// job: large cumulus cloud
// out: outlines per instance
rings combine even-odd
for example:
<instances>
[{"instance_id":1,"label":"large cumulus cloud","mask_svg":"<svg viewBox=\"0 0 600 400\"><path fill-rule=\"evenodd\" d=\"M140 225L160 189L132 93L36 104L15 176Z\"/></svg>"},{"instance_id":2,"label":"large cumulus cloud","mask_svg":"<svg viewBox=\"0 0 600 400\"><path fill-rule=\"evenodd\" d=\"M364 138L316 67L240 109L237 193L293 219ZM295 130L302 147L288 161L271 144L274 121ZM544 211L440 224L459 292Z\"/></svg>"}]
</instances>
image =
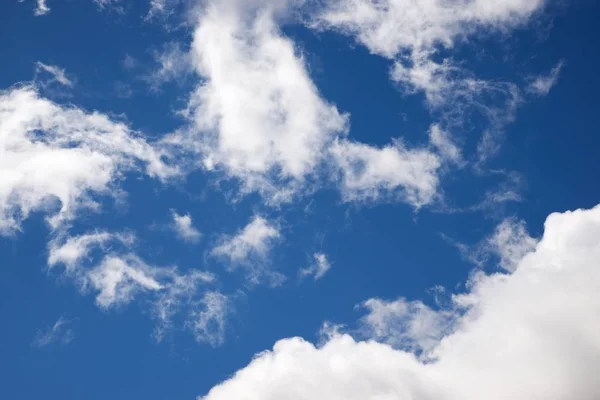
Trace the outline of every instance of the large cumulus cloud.
<instances>
[{"instance_id":1,"label":"large cumulus cloud","mask_svg":"<svg viewBox=\"0 0 600 400\"><path fill-rule=\"evenodd\" d=\"M283 339L270 351L259 354L251 363L201 398L205 400L239 399L250 400L286 399L291 400L319 399L424 400L536 399L557 400L575 399L590 400L600 398L600 383L596 377L600 367L600 269L597 264L600 257L600 205L592 209L552 214L547 218L543 237L533 251L524 256L512 274L474 274L468 293L454 296L453 308L463 310L457 317L453 330L442 338L432 349L426 361L409 352L371 341L359 342L347 335L335 335L319 348L299 338Z\"/></svg>"}]
</instances>

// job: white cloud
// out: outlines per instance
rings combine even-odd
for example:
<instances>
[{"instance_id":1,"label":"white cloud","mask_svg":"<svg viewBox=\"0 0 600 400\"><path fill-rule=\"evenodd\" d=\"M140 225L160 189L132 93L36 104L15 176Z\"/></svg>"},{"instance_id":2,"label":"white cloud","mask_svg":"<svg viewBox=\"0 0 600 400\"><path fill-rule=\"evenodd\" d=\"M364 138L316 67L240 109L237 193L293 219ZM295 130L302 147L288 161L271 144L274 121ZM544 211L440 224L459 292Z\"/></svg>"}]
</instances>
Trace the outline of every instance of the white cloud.
<instances>
[{"instance_id":1,"label":"white cloud","mask_svg":"<svg viewBox=\"0 0 600 400\"><path fill-rule=\"evenodd\" d=\"M133 255L119 256L109 256L104 257L101 263L87 273L87 280L92 287L99 292L96 298L97 304L103 308L124 305L130 302L138 291L158 291L164 288L153 276L158 274L158 271L144 263L141 259Z\"/></svg>"},{"instance_id":2,"label":"white cloud","mask_svg":"<svg viewBox=\"0 0 600 400\"><path fill-rule=\"evenodd\" d=\"M199 230L194 227L192 219L190 214L183 214L181 215L172 210L172 216L173 220L172 224L172 228L181 239L187 242L194 243L199 241L202 235Z\"/></svg>"},{"instance_id":3,"label":"white cloud","mask_svg":"<svg viewBox=\"0 0 600 400\"><path fill-rule=\"evenodd\" d=\"M153 54L157 67L149 76L145 78L154 90L158 90L161 86L167 82L180 80L189 74L193 72L193 67L190 53L182 49L180 44L176 42L172 42L164 45L162 50L153 52Z\"/></svg>"},{"instance_id":4,"label":"white cloud","mask_svg":"<svg viewBox=\"0 0 600 400\"><path fill-rule=\"evenodd\" d=\"M534 13L542 8L546 0L499 0L492 4L486 0L477 0L465 2L450 2L431 0L417 2L412 0L386 0L374 2L370 0L345 0L341 1L325 1L324 6L313 19L312 26L318 29L333 29L352 36L372 52L396 60L392 73L393 79L406 85L407 90L424 90L430 104L437 105L443 102L451 101L458 96L469 97L482 91L492 83L476 79L456 65L450 57L437 61L439 47L452 48L455 42L465 39L470 35L482 30L502 33L526 23Z\"/></svg>"},{"instance_id":5,"label":"white cloud","mask_svg":"<svg viewBox=\"0 0 600 400\"><path fill-rule=\"evenodd\" d=\"M470 112L480 113L489 119L490 126L484 133L478 149L478 166L499 150L504 126L512 121L517 107L521 102L521 92L515 84L498 79L488 80L480 79L463 67L462 62L454 59L451 50L457 42L466 42L468 38L480 33L505 35L511 30L525 25L546 4L546 0L500 0L492 2L485 0L453 1L429 0L424 1L404 0L384 0L380 1L364 0L325 0L322 7L310 20L309 25L316 29L337 31L352 37L375 54L386 57L394 62L390 76L392 80L400 84L407 94L423 92L429 106L447 125L460 126L469 120Z\"/></svg>"},{"instance_id":6,"label":"white cloud","mask_svg":"<svg viewBox=\"0 0 600 400\"><path fill-rule=\"evenodd\" d=\"M429 132L429 139L432 146L437 149L438 153L445 159L460 166L463 162L462 154L460 149L452 140L449 133L441 128L439 125L431 125Z\"/></svg>"},{"instance_id":7,"label":"white cloud","mask_svg":"<svg viewBox=\"0 0 600 400\"><path fill-rule=\"evenodd\" d=\"M73 237L60 236L49 242L48 262L49 268L56 268L59 264L64 266L66 275L74 279L84 292L90 289L97 293L96 302L101 308L107 308L125 305L131 301L138 292L149 291L158 291L164 288L159 281L168 275L172 275L172 270L149 266L129 249L135 244L135 237L131 234L112 233L101 231ZM95 263L96 258L92 252L97 249L101 250L100 261Z\"/></svg>"},{"instance_id":8,"label":"white cloud","mask_svg":"<svg viewBox=\"0 0 600 400\"><path fill-rule=\"evenodd\" d=\"M61 235L49 242L48 266L51 268L59 264L63 264L69 273L79 266L81 262L88 258L90 249L97 247L106 250L110 242L116 241L129 246L133 245L135 238L132 234L115 234L103 231L95 231L97 232L71 237L64 239Z\"/></svg>"},{"instance_id":9,"label":"white cloud","mask_svg":"<svg viewBox=\"0 0 600 400\"><path fill-rule=\"evenodd\" d=\"M214 282L216 278L210 273L193 269L181 274L176 267L160 267L148 264L134 252L135 238L132 234L114 233L99 231L93 233L72 237L58 237L49 243L48 265L52 268L63 265L66 276L74 280L75 284L85 293L91 291L96 294L96 302L99 307L106 309L122 307L142 296L150 302L151 314L156 321L154 336L160 342L173 325L173 317L186 309L186 320L196 318L204 303L199 298L200 286Z\"/></svg>"},{"instance_id":10,"label":"white cloud","mask_svg":"<svg viewBox=\"0 0 600 400\"><path fill-rule=\"evenodd\" d=\"M199 302L197 310L193 312L188 321L188 326L192 331L197 341L208 343L214 347L221 345L224 341L226 330L226 324L228 315L231 311L231 304L228 297L218 292L207 292Z\"/></svg>"},{"instance_id":11,"label":"white cloud","mask_svg":"<svg viewBox=\"0 0 600 400\"><path fill-rule=\"evenodd\" d=\"M42 71L46 72L52 77L51 81L56 82L62 85L69 87L74 87L74 82L67 77L65 70L56 66L52 65L48 65L38 61L36 64L36 80L38 74Z\"/></svg>"},{"instance_id":12,"label":"white cloud","mask_svg":"<svg viewBox=\"0 0 600 400\"><path fill-rule=\"evenodd\" d=\"M437 171L442 162L436 154L426 149L407 149L400 140L396 140L390 145L380 148L345 140L341 140L332 145L331 152L334 161L342 173L342 195L345 201L354 201L363 202L391 198L395 200L401 199L417 208L430 203L434 200L439 182Z\"/></svg>"},{"instance_id":13,"label":"white cloud","mask_svg":"<svg viewBox=\"0 0 600 400\"><path fill-rule=\"evenodd\" d=\"M537 245L537 240L529 236L523 221L517 221L513 219L505 219L496 229L494 233L488 240L488 245L491 251L499 257L501 267L507 271L512 272L516 269L523 257L533 251Z\"/></svg>"},{"instance_id":14,"label":"white cloud","mask_svg":"<svg viewBox=\"0 0 600 400\"><path fill-rule=\"evenodd\" d=\"M164 142L187 154L200 154L202 168L223 173L225 178L233 178L241 182L240 195L256 191L271 205L291 201L297 194L327 181L340 185L344 201L403 200L417 207L429 204L435 197L439 182L438 169L444 162L459 164L463 161L459 148L451 141L450 134L434 124L431 129L431 143L429 148L408 149L399 141L382 149L344 139L348 126L348 117L321 98L307 71L303 57L292 41L281 33L278 22L300 4L296 2L245 2L234 0L220 3L208 2L201 9L190 53L174 52L172 57L165 52L165 60L174 60L172 65L191 63L202 80L192 95L184 114L190 118L191 125L169 136Z\"/></svg>"},{"instance_id":15,"label":"white cloud","mask_svg":"<svg viewBox=\"0 0 600 400\"><path fill-rule=\"evenodd\" d=\"M436 53L432 51L425 51L421 52L414 52L407 56L402 57L394 63L390 76L393 81L398 82L407 93L411 94L423 91L429 104L434 107L440 107L446 104L472 100L475 97L488 89L488 83L477 79L464 70L456 66L448 57L440 62L434 61L430 58Z\"/></svg>"},{"instance_id":16,"label":"white cloud","mask_svg":"<svg viewBox=\"0 0 600 400\"><path fill-rule=\"evenodd\" d=\"M31 345L32 347L39 348L47 346L54 343L58 343L62 345L68 345L74 338L74 331L69 326L72 321L68 320L67 321L62 315L55 323L44 331L39 330Z\"/></svg>"},{"instance_id":17,"label":"white cloud","mask_svg":"<svg viewBox=\"0 0 600 400\"><path fill-rule=\"evenodd\" d=\"M196 319L198 311L202 309L203 301L197 300L197 294L199 285L212 282L216 279L214 275L206 272L194 270L183 275L172 274L171 279L168 285L164 285L164 289L155 301L152 312L157 322L154 332L154 337L158 342L162 341L165 336L173 327L173 317L179 313L182 307L186 307L190 308L187 318L187 324ZM225 321L223 318L223 326Z\"/></svg>"},{"instance_id":18,"label":"white cloud","mask_svg":"<svg viewBox=\"0 0 600 400\"><path fill-rule=\"evenodd\" d=\"M441 236L459 250L463 258L480 268L487 266L495 268L500 268L508 272L514 272L521 261L525 256L534 250L538 241L534 238L530 236L526 229L524 221L520 221L514 218L506 218L496 227L493 233L484 239L473 245L469 245L458 242L444 235ZM484 207L491 207L493 203L490 203Z\"/></svg>"},{"instance_id":19,"label":"white cloud","mask_svg":"<svg viewBox=\"0 0 600 400\"><path fill-rule=\"evenodd\" d=\"M0 176L0 234L10 234L20 229L20 224L32 211L45 210L50 214L47 219L53 229L74 218L81 209L96 210L101 206L94 200L94 196L109 196L119 191L112 190L125 173L131 171L143 171L150 176L165 180L179 173L177 168L167 165L163 160L168 154L150 144L123 123L113 121L103 114L96 112L89 113L74 107L63 107L44 98L33 87L27 86L0 92Z\"/></svg>"},{"instance_id":20,"label":"white cloud","mask_svg":"<svg viewBox=\"0 0 600 400\"><path fill-rule=\"evenodd\" d=\"M462 310L452 333L447 334L431 351L427 362L422 362L412 353L374 342L357 342L349 336L336 336L319 348L298 338L279 341L272 351L259 353L250 364L203 396L203 400L239 399L252 400L357 399L468 400L585 399L590 400L600 398L597 372L600 368L600 270L597 265L600 254L600 210L600 206L592 209L550 215L545 222L545 233L533 252L525 256L513 274L475 274L471 280L468 293L452 297L454 306Z\"/></svg>"},{"instance_id":21,"label":"white cloud","mask_svg":"<svg viewBox=\"0 0 600 400\"><path fill-rule=\"evenodd\" d=\"M280 282L283 277L280 275L267 270L270 261L266 258L274 244L281 236L279 230L276 226L260 216L254 216L250 222L241 230L232 236L224 236L216 247L211 252L212 255L227 261L232 268L242 266L248 269L250 282L257 283L264 276L272 280L274 285Z\"/></svg>"},{"instance_id":22,"label":"white cloud","mask_svg":"<svg viewBox=\"0 0 600 400\"><path fill-rule=\"evenodd\" d=\"M314 280L318 280L322 278L330 269L331 265L327 258L326 254L322 253L316 253L312 255L314 259L310 266L306 268L300 270L300 277L305 277L313 274Z\"/></svg>"},{"instance_id":23,"label":"white cloud","mask_svg":"<svg viewBox=\"0 0 600 400\"><path fill-rule=\"evenodd\" d=\"M550 72L548 75L542 76L537 76L531 80L527 89L531 93L540 96L544 96L548 95L551 89L555 86L558 81L561 71L564 65L564 61L560 61Z\"/></svg>"},{"instance_id":24,"label":"white cloud","mask_svg":"<svg viewBox=\"0 0 600 400\"><path fill-rule=\"evenodd\" d=\"M419 50L430 49L439 44L451 47L456 39L460 39L481 29L490 29L496 31L502 31L524 24L530 16L544 5L545 0L499 0L492 3L486 0L476 0L465 2L448 2L436 0L429 0L416 2L412 0L384 0L376 2L368 0L345 0L341 1L326 1L324 9L316 19L317 26L339 30L353 36L373 52L387 57L392 58L404 50Z\"/></svg>"},{"instance_id":25,"label":"white cloud","mask_svg":"<svg viewBox=\"0 0 600 400\"><path fill-rule=\"evenodd\" d=\"M37 0L37 5L35 10L34 13L35 16L40 16L48 14L50 12L50 8L47 5L46 0Z\"/></svg>"},{"instance_id":26,"label":"white cloud","mask_svg":"<svg viewBox=\"0 0 600 400\"><path fill-rule=\"evenodd\" d=\"M259 192L271 203L289 201L314 173L325 154L325 148L334 138L346 131L347 124L346 117L338 112L336 108L321 98L307 71L303 57L292 41L281 33L277 24L278 15L286 10L287 2L248 2L235 0L224 2L208 2L201 12L195 32L190 55L196 71L203 79L190 98L187 113L193 123L190 130L170 138L170 143L177 143L187 150L194 148L201 154L202 166L207 169L220 171L228 178L234 178L241 183L242 192Z\"/></svg>"},{"instance_id":27,"label":"white cloud","mask_svg":"<svg viewBox=\"0 0 600 400\"><path fill-rule=\"evenodd\" d=\"M367 310L367 314L361 318L360 334L374 340L386 343L398 348L421 354L425 356L434 348L453 325L455 316L452 312L434 310L418 300L410 302L403 298L390 302L376 298L372 298L361 304L358 308Z\"/></svg>"}]
</instances>

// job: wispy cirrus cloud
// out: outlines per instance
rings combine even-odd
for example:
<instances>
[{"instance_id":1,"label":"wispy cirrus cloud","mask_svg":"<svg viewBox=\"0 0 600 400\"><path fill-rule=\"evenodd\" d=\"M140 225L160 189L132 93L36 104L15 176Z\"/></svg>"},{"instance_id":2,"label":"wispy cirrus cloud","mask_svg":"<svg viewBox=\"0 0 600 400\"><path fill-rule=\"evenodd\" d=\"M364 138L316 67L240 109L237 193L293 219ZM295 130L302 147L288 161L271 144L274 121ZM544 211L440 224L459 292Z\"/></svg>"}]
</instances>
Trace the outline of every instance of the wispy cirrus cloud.
<instances>
[{"instance_id":1,"label":"wispy cirrus cloud","mask_svg":"<svg viewBox=\"0 0 600 400\"><path fill-rule=\"evenodd\" d=\"M528 88L527 86L527 91L533 94L540 96L545 96L549 94L551 90L557 83L559 79L562 70L565 64L562 60L546 75L541 75L534 77L530 78L530 82Z\"/></svg>"},{"instance_id":2,"label":"wispy cirrus cloud","mask_svg":"<svg viewBox=\"0 0 600 400\"><path fill-rule=\"evenodd\" d=\"M230 299L221 293L217 292L207 292L199 301L199 306L192 314L191 318L188 320L187 325L194 335L195 339L199 342L208 343L214 347L218 346L223 344L225 337L228 317L232 310L232 304Z\"/></svg>"},{"instance_id":3,"label":"wispy cirrus cloud","mask_svg":"<svg viewBox=\"0 0 600 400\"><path fill-rule=\"evenodd\" d=\"M445 235L441 235L444 239L458 249L462 257L468 261L481 268L490 264L495 268L499 268L509 272L513 272L524 257L535 249L538 240L530 235L526 229L524 221L513 218L504 218L496 227L493 233L489 235L477 243L470 245L459 242Z\"/></svg>"},{"instance_id":4,"label":"wispy cirrus cloud","mask_svg":"<svg viewBox=\"0 0 600 400\"><path fill-rule=\"evenodd\" d=\"M151 73L143 78L148 82L152 90L157 91L166 83L173 81L180 82L187 76L193 73L193 66L190 51L186 51L179 42L170 42L162 46L161 50L153 50L153 55L155 63L155 67Z\"/></svg>"},{"instance_id":5,"label":"wispy cirrus cloud","mask_svg":"<svg viewBox=\"0 0 600 400\"><path fill-rule=\"evenodd\" d=\"M39 61L37 61L35 65L35 78L36 82L39 78L38 76L42 73L47 73L50 77L50 79L41 83L45 86L53 82L59 83L59 84L70 88L74 87L75 83L72 78L69 78L66 73L65 69L58 67L59 66L45 64Z\"/></svg>"},{"instance_id":6,"label":"wispy cirrus cloud","mask_svg":"<svg viewBox=\"0 0 600 400\"><path fill-rule=\"evenodd\" d=\"M66 345L72 342L75 336L72 328L70 326L73 320L68 320L61 316L55 323L46 329L39 331L31 344L32 347L36 348L40 348L55 344Z\"/></svg>"},{"instance_id":7,"label":"wispy cirrus cloud","mask_svg":"<svg viewBox=\"0 0 600 400\"><path fill-rule=\"evenodd\" d=\"M222 301L228 300L226 296L214 290L201 290L216 281L216 276L206 271L191 269L183 273L175 266L158 266L149 264L135 252L136 238L132 233L113 233L102 230L77 236L58 236L49 243L48 264L51 271L58 270L62 265L65 276L72 280L83 294L94 292L97 306L106 310L124 307L135 301L149 305L149 311L156 323L153 337L160 342L174 326L173 318L181 316L183 326L193 325L197 327L210 323L216 318L220 318L221 329L213 332L208 326L203 334L193 331L198 340L216 345L222 342L227 308L220 309L224 315L218 316L214 304L206 301L206 296L220 296Z\"/></svg>"}]
</instances>

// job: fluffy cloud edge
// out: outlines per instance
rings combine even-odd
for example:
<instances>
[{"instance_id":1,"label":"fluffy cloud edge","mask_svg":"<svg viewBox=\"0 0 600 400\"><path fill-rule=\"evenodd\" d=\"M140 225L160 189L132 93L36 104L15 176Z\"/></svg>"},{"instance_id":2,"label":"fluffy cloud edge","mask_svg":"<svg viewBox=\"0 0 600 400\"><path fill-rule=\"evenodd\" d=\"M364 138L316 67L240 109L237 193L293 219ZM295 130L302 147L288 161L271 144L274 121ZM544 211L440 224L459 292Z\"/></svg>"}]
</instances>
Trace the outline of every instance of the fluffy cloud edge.
<instances>
[{"instance_id":1,"label":"fluffy cloud edge","mask_svg":"<svg viewBox=\"0 0 600 400\"><path fill-rule=\"evenodd\" d=\"M544 235L533 250L524 255L513 273L475 274L471 279L468 293L453 296L453 304L463 310L454 323L452 331L441 336L430 349L428 361L423 362L410 351L399 350L373 341L360 342L347 335L335 334L323 345L318 347L299 338L284 339L276 343L272 351L260 352L250 364L199 398L205 400L237 399L252 400L286 399L301 400L318 398L339 399L412 399L477 400L483 397L494 400L543 398L557 400L571 398L594 399L600 396L600 387L594 373L600 366L600 340L597 333L600 328L598 291L600 287L600 272L595 264L600 254L600 205L592 209L552 214L546 219ZM365 305L373 310L382 305L394 315L406 315L407 303L376 304L372 302ZM422 313L412 314L415 322L422 320ZM378 312L385 322L386 316Z\"/></svg>"}]
</instances>

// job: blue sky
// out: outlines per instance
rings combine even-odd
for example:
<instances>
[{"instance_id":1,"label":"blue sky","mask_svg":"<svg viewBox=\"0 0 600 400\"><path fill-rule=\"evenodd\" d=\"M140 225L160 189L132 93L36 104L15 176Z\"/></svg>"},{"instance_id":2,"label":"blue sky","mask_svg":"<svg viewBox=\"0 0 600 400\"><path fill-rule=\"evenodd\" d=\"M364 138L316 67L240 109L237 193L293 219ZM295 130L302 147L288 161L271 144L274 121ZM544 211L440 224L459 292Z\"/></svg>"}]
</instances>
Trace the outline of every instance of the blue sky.
<instances>
[{"instance_id":1,"label":"blue sky","mask_svg":"<svg viewBox=\"0 0 600 400\"><path fill-rule=\"evenodd\" d=\"M600 211L594 171L600 171L597 94L600 90L597 18L600 10L594 1L510 0L457 3L428 0L246 1L6 0L0 7L0 214L0 397L14 399L52 398L71 399L419 399L590 399L600 397L600 388L590 372L600 368L598 274Z\"/></svg>"}]
</instances>

